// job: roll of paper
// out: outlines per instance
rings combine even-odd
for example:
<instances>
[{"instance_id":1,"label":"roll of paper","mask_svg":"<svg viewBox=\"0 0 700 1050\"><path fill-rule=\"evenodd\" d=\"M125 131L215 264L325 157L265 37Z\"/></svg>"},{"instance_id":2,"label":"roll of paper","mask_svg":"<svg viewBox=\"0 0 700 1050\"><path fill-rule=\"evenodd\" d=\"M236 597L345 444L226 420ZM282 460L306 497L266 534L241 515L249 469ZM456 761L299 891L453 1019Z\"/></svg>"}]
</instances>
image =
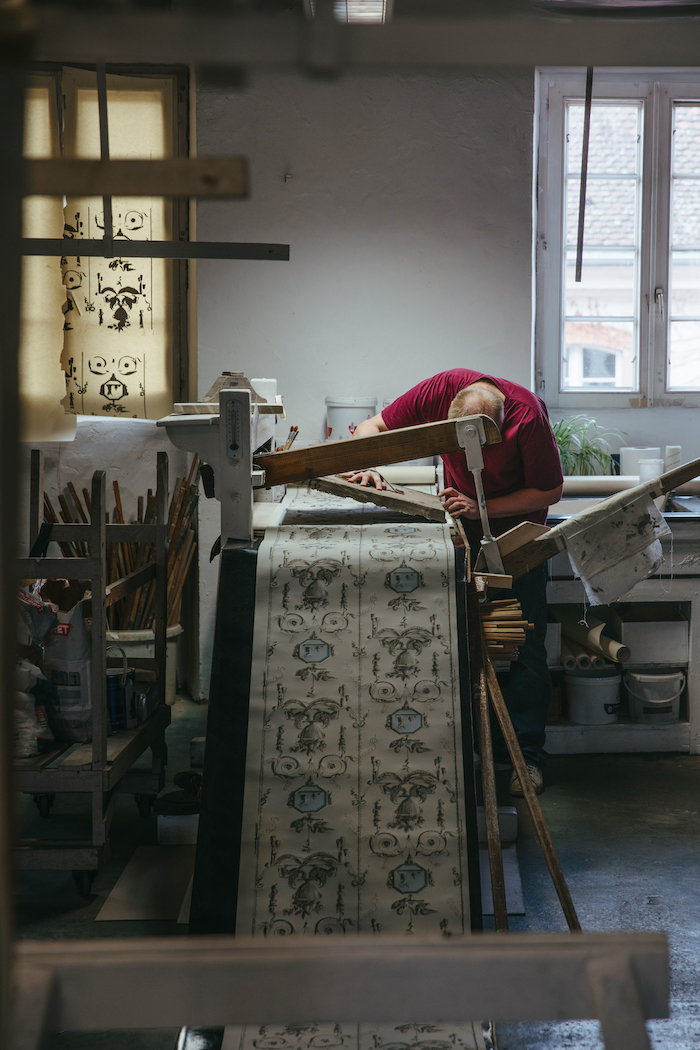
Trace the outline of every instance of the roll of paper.
<instances>
[{"instance_id":1,"label":"roll of paper","mask_svg":"<svg viewBox=\"0 0 700 1050\"><path fill-rule=\"evenodd\" d=\"M588 625L579 622L580 618L576 608L568 605L552 605L549 610L562 625L562 635L566 637L570 644L571 640L577 642L591 652L600 655L616 662L624 662L628 660L630 655L630 649L619 642L602 634L605 624L592 616L588 615Z\"/></svg>"},{"instance_id":2,"label":"roll of paper","mask_svg":"<svg viewBox=\"0 0 700 1050\"><path fill-rule=\"evenodd\" d=\"M640 485L653 480L661 475L664 471L664 460L660 458L639 459L639 479Z\"/></svg>"},{"instance_id":3,"label":"roll of paper","mask_svg":"<svg viewBox=\"0 0 700 1050\"><path fill-rule=\"evenodd\" d=\"M661 449L652 447L644 448L624 447L620 449L620 471L621 475L639 475L639 468L638 464L640 459L661 458Z\"/></svg>"},{"instance_id":4,"label":"roll of paper","mask_svg":"<svg viewBox=\"0 0 700 1050\"><path fill-rule=\"evenodd\" d=\"M681 465L682 457L682 446L668 445L665 448L665 471L667 472L676 468Z\"/></svg>"},{"instance_id":5,"label":"roll of paper","mask_svg":"<svg viewBox=\"0 0 700 1050\"><path fill-rule=\"evenodd\" d=\"M592 664L591 655L583 646L569 637L567 642L569 650L575 659L577 667L582 670L590 669Z\"/></svg>"},{"instance_id":6,"label":"roll of paper","mask_svg":"<svg viewBox=\"0 0 700 1050\"><path fill-rule=\"evenodd\" d=\"M563 497L609 496L637 486L639 482L638 474L633 475L615 475L565 476L563 486Z\"/></svg>"},{"instance_id":7,"label":"roll of paper","mask_svg":"<svg viewBox=\"0 0 700 1050\"><path fill-rule=\"evenodd\" d=\"M563 637L561 640L561 661L562 665L565 669L570 671L576 669L577 665L577 661L569 646L569 641Z\"/></svg>"},{"instance_id":8,"label":"roll of paper","mask_svg":"<svg viewBox=\"0 0 700 1050\"><path fill-rule=\"evenodd\" d=\"M389 484L404 485L425 485L436 484L436 466L412 466L389 465L376 468Z\"/></svg>"}]
</instances>

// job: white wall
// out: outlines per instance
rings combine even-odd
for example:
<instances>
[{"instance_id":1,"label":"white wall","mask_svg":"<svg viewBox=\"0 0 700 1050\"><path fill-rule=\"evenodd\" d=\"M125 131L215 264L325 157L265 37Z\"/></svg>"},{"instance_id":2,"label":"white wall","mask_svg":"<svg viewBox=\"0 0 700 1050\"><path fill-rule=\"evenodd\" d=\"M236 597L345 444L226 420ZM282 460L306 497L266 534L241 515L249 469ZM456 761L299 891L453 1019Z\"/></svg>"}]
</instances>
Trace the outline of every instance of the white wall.
<instances>
[{"instance_id":1,"label":"white wall","mask_svg":"<svg viewBox=\"0 0 700 1050\"><path fill-rule=\"evenodd\" d=\"M530 281L533 76L508 74L488 76L346 76L335 82L312 81L297 75L255 75L247 92L229 93L198 91L198 155L239 153L250 159L251 198L244 202L202 202L198 209L198 238L283 242L291 244L291 262L198 262L199 310L199 383L203 393L222 368L244 369L248 375L277 376L291 422L300 425L300 440L323 439L326 394L367 394L391 398L426 376L454 366L482 367L527 384L530 376Z\"/></svg>"},{"instance_id":2,"label":"white wall","mask_svg":"<svg viewBox=\"0 0 700 1050\"><path fill-rule=\"evenodd\" d=\"M198 89L197 154L240 154L250 159L251 197L245 202L201 202L198 207L197 238L290 243L289 263L198 261L198 358L200 395L224 369L242 369L250 376L275 376L287 407L287 423L300 425L300 441L313 442L325 438L325 395L370 394L381 404L429 375L456 366L480 368L528 385L530 378L531 211L533 75L495 72L490 75L348 75L334 82L309 80L299 75L255 74L245 92ZM218 533L218 504L207 501L200 514L201 689L206 693L210 666L218 563L208 564L209 541Z\"/></svg>"}]
</instances>

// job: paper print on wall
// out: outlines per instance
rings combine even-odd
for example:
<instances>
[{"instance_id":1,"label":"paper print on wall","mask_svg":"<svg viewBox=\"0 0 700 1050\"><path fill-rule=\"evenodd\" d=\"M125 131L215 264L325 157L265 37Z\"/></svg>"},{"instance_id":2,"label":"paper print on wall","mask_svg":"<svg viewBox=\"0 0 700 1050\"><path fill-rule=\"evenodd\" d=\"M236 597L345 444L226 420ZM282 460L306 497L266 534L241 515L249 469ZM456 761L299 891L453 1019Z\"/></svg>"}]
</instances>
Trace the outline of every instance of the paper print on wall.
<instances>
[{"instance_id":1,"label":"paper print on wall","mask_svg":"<svg viewBox=\"0 0 700 1050\"><path fill-rule=\"evenodd\" d=\"M83 239L101 239L104 234L103 202L101 197L67 198L64 207L64 234L67 252L60 262L64 292L62 364L66 381L65 410L71 413L117 417L160 418L171 410L172 292L171 285L172 261L161 259L130 258L130 241L168 240L171 235L170 204L158 197L113 197L112 202L114 242L112 258L80 256L78 242ZM110 155L115 158L158 157L170 153L164 88L138 79L108 76L108 104ZM62 82L65 94L66 155L99 156L99 126L94 74L78 70L64 70Z\"/></svg>"}]
</instances>

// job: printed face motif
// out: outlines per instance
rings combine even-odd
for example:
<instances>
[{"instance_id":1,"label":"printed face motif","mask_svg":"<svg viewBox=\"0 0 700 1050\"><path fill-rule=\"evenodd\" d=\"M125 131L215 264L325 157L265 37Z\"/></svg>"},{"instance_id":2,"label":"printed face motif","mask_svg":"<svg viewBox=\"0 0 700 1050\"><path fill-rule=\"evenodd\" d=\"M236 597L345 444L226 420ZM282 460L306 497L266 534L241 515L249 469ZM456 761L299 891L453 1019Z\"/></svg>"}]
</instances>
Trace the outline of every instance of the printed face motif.
<instances>
[{"instance_id":1,"label":"printed face motif","mask_svg":"<svg viewBox=\"0 0 700 1050\"><path fill-rule=\"evenodd\" d=\"M65 408L70 412L147 417L157 404L148 402L148 377L161 369L168 294L164 281L166 270L164 261L128 258L129 241L159 239L158 223L154 224L151 212L123 205L115 198L113 204L114 258L80 257L80 241L84 238L101 238L104 232L103 213L85 201L67 210L64 231L67 251L75 251L61 260L65 298L62 309L64 317L64 349L62 359L66 380ZM158 398L162 400L163 394L159 383Z\"/></svg>"}]
</instances>

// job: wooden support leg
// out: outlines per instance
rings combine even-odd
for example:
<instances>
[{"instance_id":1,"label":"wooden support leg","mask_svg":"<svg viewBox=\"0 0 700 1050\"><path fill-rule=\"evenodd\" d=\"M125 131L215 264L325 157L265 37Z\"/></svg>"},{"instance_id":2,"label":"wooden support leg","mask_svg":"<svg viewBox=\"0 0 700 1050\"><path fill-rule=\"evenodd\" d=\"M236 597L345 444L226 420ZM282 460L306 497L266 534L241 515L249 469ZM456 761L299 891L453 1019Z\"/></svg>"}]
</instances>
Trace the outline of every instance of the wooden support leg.
<instances>
[{"instance_id":1,"label":"wooden support leg","mask_svg":"<svg viewBox=\"0 0 700 1050\"><path fill-rule=\"evenodd\" d=\"M152 759L151 772L158 774L162 774L167 763L168 757L168 751L164 732L151 742L151 747Z\"/></svg>"},{"instance_id":2,"label":"wooden support leg","mask_svg":"<svg viewBox=\"0 0 700 1050\"><path fill-rule=\"evenodd\" d=\"M496 932L508 932L507 909L499 824L489 710L485 671L482 666L479 672L479 693L478 697L480 750L481 754L481 768L489 861Z\"/></svg>"},{"instance_id":3,"label":"wooden support leg","mask_svg":"<svg viewBox=\"0 0 700 1050\"><path fill-rule=\"evenodd\" d=\"M16 966L15 975L15 992L11 1044L12 1050L40 1050L44 1045L47 1034L52 1030L51 1015L57 993L54 967L19 962Z\"/></svg>"},{"instance_id":4,"label":"wooden support leg","mask_svg":"<svg viewBox=\"0 0 700 1050\"><path fill-rule=\"evenodd\" d=\"M485 672L490 695L515 771L522 786L524 796L532 821L569 928L571 932L581 932L581 927L549 833L548 828L533 786L526 768L525 762L501 691L490 658L484 653Z\"/></svg>"},{"instance_id":5,"label":"wooden support leg","mask_svg":"<svg viewBox=\"0 0 700 1050\"><path fill-rule=\"evenodd\" d=\"M587 981L592 1011L599 1018L606 1050L650 1050L650 1044L646 1028L642 1004L632 967L631 958L626 952L592 959L586 966Z\"/></svg>"}]
</instances>

